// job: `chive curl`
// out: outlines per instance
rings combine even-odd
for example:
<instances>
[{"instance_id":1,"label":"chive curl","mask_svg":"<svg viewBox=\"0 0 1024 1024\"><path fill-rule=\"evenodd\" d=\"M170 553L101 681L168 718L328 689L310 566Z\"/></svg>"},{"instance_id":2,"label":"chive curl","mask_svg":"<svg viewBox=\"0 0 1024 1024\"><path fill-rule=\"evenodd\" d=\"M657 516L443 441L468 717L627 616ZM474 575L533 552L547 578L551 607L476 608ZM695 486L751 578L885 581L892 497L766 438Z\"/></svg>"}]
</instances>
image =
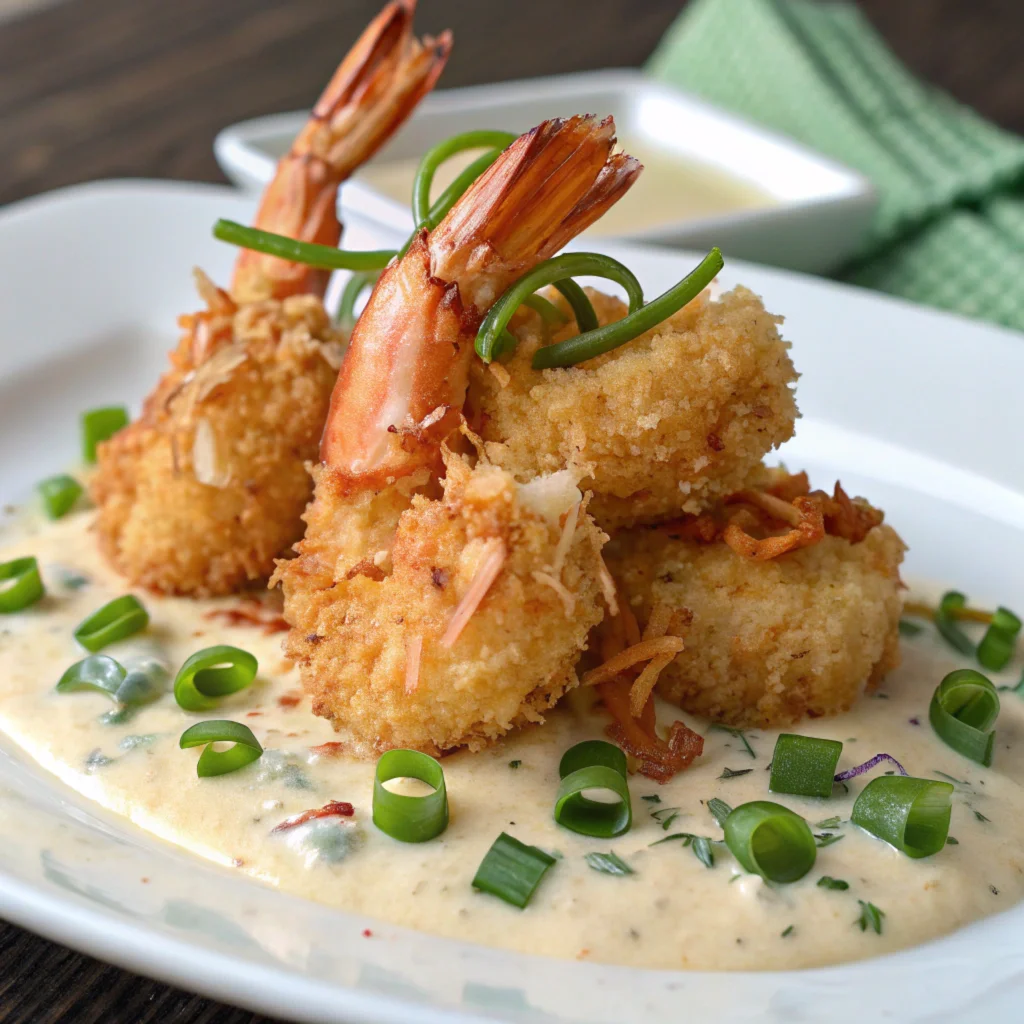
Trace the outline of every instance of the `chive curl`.
<instances>
[{"instance_id":1,"label":"chive curl","mask_svg":"<svg viewBox=\"0 0 1024 1024\"><path fill-rule=\"evenodd\" d=\"M82 486L72 476L65 474L60 474L43 480L37 485L47 516L54 520L61 518L69 512L83 492Z\"/></svg>"},{"instance_id":2,"label":"chive curl","mask_svg":"<svg viewBox=\"0 0 1024 1024\"><path fill-rule=\"evenodd\" d=\"M858 797L851 812L851 821L912 858L921 858L933 855L945 846L951 815L951 796L955 788L948 782L897 776L879 776L871 781Z\"/></svg>"},{"instance_id":3,"label":"chive curl","mask_svg":"<svg viewBox=\"0 0 1024 1024\"><path fill-rule=\"evenodd\" d=\"M567 319L560 309L553 303L539 294L535 294L526 297L521 304L538 313L543 323L549 327L555 327L566 323Z\"/></svg>"},{"instance_id":4,"label":"chive curl","mask_svg":"<svg viewBox=\"0 0 1024 1024\"><path fill-rule=\"evenodd\" d=\"M977 649L977 657L981 666L991 671L999 671L1006 667L1014 655L1017 639L1022 627L1021 619L1009 609L999 606L996 611Z\"/></svg>"},{"instance_id":5,"label":"chive curl","mask_svg":"<svg viewBox=\"0 0 1024 1024\"><path fill-rule=\"evenodd\" d=\"M357 271L379 270L384 268L397 253L393 250L347 251L331 246L301 241L284 235L245 226L236 222L218 218L213 230L214 238L244 248L276 256L282 259L322 269L343 269Z\"/></svg>"},{"instance_id":6,"label":"chive curl","mask_svg":"<svg viewBox=\"0 0 1024 1024\"><path fill-rule=\"evenodd\" d=\"M45 592L39 571L37 559L33 557L24 557L0 563L0 614L14 613L23 610L40 600Z\"/></svg>"},{"instance_id":7,"label":"chive curl","mask_svg":"<svg viewBox=\"0 0 1024 1024\"><path fill-rule=\"evenodd\" d=\"M145 628L149 621L148 613L142 604L132 595L126 595L109 602L84 620L75 630L73 635L80 645L91 652L95 652L112 643L132 635Z\"/></svg>"},{"instance_id":8,"label":"chive curl","mask_svg":"<svg viewBox=\"0 0 1024 1024\"><path fill-rule=\"evenodd\" d=\"M724 263L720 250L716 247L712 249L700 264L683 279L664 293L642 307L635 308L631 298L629 313L622 319L555 344L539 348L533 356L532 365L534 369L543 369L572 366L612 350L634 339L663 322L699 295L721 269Z\"/></svg>"},{"instance_id":9,"label":"chive curl","mask_svg":"<svg viewBox=\"0 0 1024 1024\"><path fill-rule=\"evenodd\" d=\"M129 419L127 410L123 405L97 408L84 412L81 417L81 433L83 460L90 465L96 462L97 446L128 425Z\"/></svg>"},{"instance_id":10,"label":"chive curl","mask_svg":"<svg viewBox=\"0 0 1024 1024\"><path fill-rule=\"evenodd\" d=\"M545 873L555 862L555 858L536 847L526 845L503 831L491 846L477 870L472 882L474 888L491 894L521 909L525 908Z\"/></svg>"},{"instance_id":11,"label":"chive curl","mask_svg":"<svg viewBox=\"0 0 1024 1024\"><path fill-rule=\"evenodd\" d=\"M227 645L217 645L199 651L193 654L184 662L175 679L174 696L177 703L184 710L196 712L208 710L217 705L219 699L248 687L253 681L258 670L258 663L256 657L243 649Z\"/></svg>"},{"instance_id":12,"label":"chive curl","mask_svg":"<svg viewBox=\"0 0 1024 1024\"><path fill-rule=\"evenodd\" d=\"M735 808L724 824L725 842L740 864L748 871L776 883L790 883L798 880L808 873L816 862L817 850L812 832L803 818L782 805L768 801L752 801Z\"/></svg>"},{"instance_id":13,"label":"chive curl","mask_svg":"<svg viewBox=\"0 0 1024 1024\"><path fill-rule=\"evenodd\" d=\"M992 728L999 714L1000 702L997 690L987 677L973 669L960 669L949 673L941 682L933 695L929 710L929 720L936 734L951 748L966 757L985 766L991 766L995 735Z\"/></svg>"},{"instance_id":14,"label":"chive curl","mask_svg":"<svg viewBox=\"0 0 1024 1024\"><path fill-rule=\"evenodd\" d=\"M372 819L377 828L401 842L416 843L433 839L448 827L449 810L443 769L437 760L421 752L405 749L393 749L384 753L377 763L374 782ZM383 784L395 778L415 778L434 788L433 792L424 796L412 796L392 792Z\"/></svg>"},{"instance_id":15,"label":"chive curl","mask_svg":"<svg viewBox=\"0 0 1024 1024\"><path fill-rule=\"evenodd\" d=\"M615 745L599 740L592 740L576 744L563 755L559 767L560 783L554 809L555 820L565 828L583 835L601 838L608 838L620 835L629 830L632 818L630 796L627 781L627 763L624 753ZM613 802L591 800L583 794L585 790L600 790L612 793L617 799Z\"/></svg>"},{"instance_id":16,"label":"chive curl","mask_svg":"<svg viewBox=\"0 0 1024 1024\"><path fill-rule=\"evenodd\" d=\"M784 733L779 735L772 757L769 790L775 793L820 797L831 797L836 766L843 748L842 742L820 738Z\"/></svg>"},{"instance_id":17,"label":"chive curl","mask_svg":"<svg viewBox=\"0 0 1024 1024\"><path fill-rule=\"evenodd\" d=\"M975 655L975 645L958 624L956 617L966 606L968 600L964 594L956 591L949 591L943 595L934 613L934 622L941 636L956 650L963 655L971 657Z\"/></svg>"},{"instance_id":18,"label":"chive curl","mask_svg":"<svg viewBox=\"0 0 1024 1024\"><path fill-rule=\"evenodd\" d=\"M197 774L200 778L217 776L238 770L258 759L263 754L263 748L250 729L243 724L227 720L208 720L196 724L185 730L179 740L179 748L184 749L197 746L205 746L197 762ZM215 750L213 744L218 742L230 742L235 744L226 750Z\"/></svg>"},{"instance_id":19,"label":"chive curl","mask_svg":"<svg viewBox=\"0 0 1024 1024\"><path fill-rule=\"evenodd\" d=\"M380 271L368 271L359 273L353 273L347 282L341 296L336 316L336 321L343 330L350 331L356 323L355 306L361 294L368 288L372 289L380 275Z\"/></svg>"}]
</instances>

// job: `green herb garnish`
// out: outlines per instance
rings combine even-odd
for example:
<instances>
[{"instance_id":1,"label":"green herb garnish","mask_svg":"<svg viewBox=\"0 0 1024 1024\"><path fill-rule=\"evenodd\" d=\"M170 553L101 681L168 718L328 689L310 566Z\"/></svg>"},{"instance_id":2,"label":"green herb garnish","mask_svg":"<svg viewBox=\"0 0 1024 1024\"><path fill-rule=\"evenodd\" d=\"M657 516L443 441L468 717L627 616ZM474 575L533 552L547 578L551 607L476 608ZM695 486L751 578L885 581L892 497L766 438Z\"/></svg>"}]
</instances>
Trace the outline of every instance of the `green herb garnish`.
<instances>
[{"instance_id":1,"label":"green herb garnish","mask_svg":"<svg viewBox=\"0 0 1024 1024\"><path fill-rule=\"evenodd\" d=\"M817 886L830 890L839 891L845 891L849 889L849 883L844 880L834 878L830 876L823 876L817 881Z\"/></svg>"},{"instance_id":2,"label":"green herb garnish","mask_svg":"<svg viewBox=\"0 0 1024 1024\"><path fill-rule=\"evenodd\" d=\"M858 924L862 932L872 928L876 934L881 935L883 927L883 920L885 913L872 903L861 900L858 900L861 910L860 917L853 923Z\"/></svg>"},{"instance_id":3,"label":"green herb garnish","mask_svg":"<svg viewBox=\"0 0 1024 1024\"><path fill-rule=\"evenodd\" d=\"M584 858L588 865L596 871L616 876L622 876L636 874L635 870L631 867L612 851L606 854L595 852L587 853Z\"/></svg>"},{"instance_id":4,"label":"green herb garnish","mask_svg":"<svg viewBox=\"0 0 1024 1024\"><path fill-rule=\"evenodd\" d=\"M718 777L719 780L725 780L750 774L753 770L749 768L747 769L734 770L725 766L722 772Z\"/></svg>"},{"instance_id":5,"label":"green herb garnish","mask_svg":"<svg viewBox=\"0 0 1024 1024\"><path fill-rule=\"evenodd\" d=\"M725 732L740 740L748 754L753 758L758 757L750 744L743 730L716 723L710 726L710 730Z\"/></svg>"},{"instance_id":6,"label":"green herb garnish","mask_svg":"<svg viewBox=\"0 0 1024 1024\"><path fill-rule=\"evenodd\" d=\"M725 802L718 798L713 798L707 801L707 808L720 826L724 828L724 824L734 809Z\"/></svg>"}]
</instances>

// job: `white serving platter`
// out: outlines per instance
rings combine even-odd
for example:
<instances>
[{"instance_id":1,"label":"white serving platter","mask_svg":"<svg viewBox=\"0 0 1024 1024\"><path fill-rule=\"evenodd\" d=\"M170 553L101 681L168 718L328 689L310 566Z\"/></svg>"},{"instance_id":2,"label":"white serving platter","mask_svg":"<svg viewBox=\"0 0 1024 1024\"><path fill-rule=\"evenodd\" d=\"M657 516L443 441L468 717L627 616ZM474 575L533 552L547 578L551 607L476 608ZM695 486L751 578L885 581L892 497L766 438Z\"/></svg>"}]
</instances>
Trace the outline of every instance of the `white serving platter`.
<instances>
[{"instance_id":1,"label":"white serving platter","mask_svg":"<svg viewBox=\"0 0 1024 1024\"><path fill-rule=\"evenodd\" d=\"M707 250L712 244L737 257L808 272L828 272L856 253L878 201L871 184L859 174L788 139L631 70L605 70L438 91L430 95L372 163L420 156L434 143L465 130L488 128L522 132L547 118L582 112L614 115L621 136L638 139L746 183L773 198L772 206L665 224L623 236L626 240ZM243 188L261 190L271 176L277 159L287 150L309 112L292 112L248 120L222 130L215 140L215 154L226 175ZM413 226L409 208L373 188L357 174L344 192L342 202L383 225L408 234Z\"/></svg>"},{"instance_id":2,"label":"white serving platter","mask_svg":"<svg viewBox=\"0 0 1024 1024\"><path fill-rule=\"evenodd\" d=\"M721 1024L894 1021L906 1024L1008 1024L1019 1020L1024 991L1024 907L1019 906L922 947L846 966L790 972L734 973L647 971L513 954L398 928L303 901L188 855L88 803L2 741L0 747L0 916L130 969L263 1012L295 1020L355 1024L675 1024L684 1019ZM911 545L907 573L954 581L973 596L1024 604L1024 451L1018 442L1024 423L1017 382L1024 377L1024 336L848 287L732 261L721 276L723 286L743 281L786 317L785 331L802 374L798 396L805 418L785 457L823 481L835 477L881 504ZM0 211L0 502L19 500L39 477L59 470L76 457L78 411L105 401L128 401L137 408L175 339L174 316L197 308L189 273L195 263L226 282L235 251L213 240L209 229L218 215L246 221L252 201L218 187L110 181L52 193ZM620 245L606 248L631 266L648 289L661 290L690 268L694 256ZM345 244L367 249L392 240L354 218Z\"/></svg>"}]
</instances>

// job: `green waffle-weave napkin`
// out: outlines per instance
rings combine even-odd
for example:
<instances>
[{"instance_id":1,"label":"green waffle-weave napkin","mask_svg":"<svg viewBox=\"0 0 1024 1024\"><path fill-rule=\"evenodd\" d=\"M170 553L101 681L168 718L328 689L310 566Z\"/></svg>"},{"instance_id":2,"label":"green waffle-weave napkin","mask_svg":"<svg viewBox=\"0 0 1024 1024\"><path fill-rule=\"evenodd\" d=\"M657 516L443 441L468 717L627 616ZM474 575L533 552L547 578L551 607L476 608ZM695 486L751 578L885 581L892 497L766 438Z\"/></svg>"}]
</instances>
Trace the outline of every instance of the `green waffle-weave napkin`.
<instances>
[{"instance_id":1,"label":"green waffle-weave napkin","mask_svg":"<svg viewBox=\"0 0 1024 1024\"><path fill-rule=\"evenodd\" d=\"M693 0L672 26L648 62L647 70L654 76L767 125L862 171L879 189L880 203L864 252L839 275L846 280L928 304L1024 329L1024 140L1003 131L945 95L917 81L896 58L855 6L845 3L818 4L812 0Z\"/></svg>"}]
</instances>

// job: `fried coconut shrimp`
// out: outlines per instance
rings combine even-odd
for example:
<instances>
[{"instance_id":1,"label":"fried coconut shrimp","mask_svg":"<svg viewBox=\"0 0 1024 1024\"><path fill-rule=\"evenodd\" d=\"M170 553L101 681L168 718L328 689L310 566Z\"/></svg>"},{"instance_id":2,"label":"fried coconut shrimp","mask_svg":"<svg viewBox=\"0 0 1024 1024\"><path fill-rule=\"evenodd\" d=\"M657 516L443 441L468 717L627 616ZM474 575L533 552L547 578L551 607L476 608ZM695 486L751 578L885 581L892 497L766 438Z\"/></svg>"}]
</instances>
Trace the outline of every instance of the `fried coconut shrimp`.
<instances>
[{"instance_id":1,"label":"fried coconut shrimp","mask_svg":"<svg viewBox=\"0 0 1024 1024\"><path fill-rule=\"evenodd\" d=\"M200 271L195 276L208 309L179 319L183 334L168 369L145 402L140 418L100 447L91 491L98 508L96 527L100 546L113 565L134 583L159 592L203 596L229 593L271 575L274 559L302 535L301 513L312 493L304 462L315 458L342 352L342 339L324 311L321 299L328 281L326 272L251 251L240 253L230 294L214 286ZM414 0L397 0L383 10L344 59L264 195L255 225L306 241L337 245L341 232L335 205L339 185L391 135L435 82L447 59L449 35L419 43L411 34Z\"/></svg>"},{"instance_id":2,"label":"fried coconut shrimp","mask_svg":"<svg viewBox=\"0 0 1024 1024\"><path fill-rule=\"evenodd\" d=\"M608 565L648 635L672 634L681 638L685 647L663 670L656 686L661 696L692 713L734 726L776 728L804 718L847 712L866 689L873 689L898 662L898 626L901 607L899 568L906 547L877 511L861 499L849 499L837 483L833 496L808 492L806 474L761 476L759 486L736 494L711 514L686 518L662 526L624 531L606 549Z\"/></svg>"},{"instance_id":3,"label":"fried coconut shrimp","mask_svg":"<svg viewBox=\"0 0 1024 1024\"><path fill-rule=\"evenodd\" d=\"M577 334L574 324L549 337L538 314L521 310L513 329L521 341L503 370L491 371L480 363L473 367L469 398L470 420L486 441L491 458L521 481L568 464L587 471L582 485L594 491L591 513L606 530L700 511L740 488L768 452L792 436L797 413L792 388L797 376L777 326L781 319L767 313L758 297L741 286L712 302L706 293L645 334L618 349L569 368L533 370L530 361L539 346ZM601 323L619 320L627 310L616 298L589 292Z\"/></svg>"},{"instance_id":4,"label":"fried coconut shrimp","mask_svg":"<svg viewBox=\"0 0 1024 1024\"><path fill-rule=\"evenodd\" d=\"M525 486L478 454L475 460L447 451L461 439L462 412L476 331L488 308L512 282L593 222L626 191L640 169L631 157L613 153L614 124L587 116L547 121L514 142L465 194L433 233L419 235L403 258L384 270L354 331L332 400L304 536L295 559L278 563L286 619L292 624L285 650L299 665L316 713L331 719L357 754L369 755L399 745L436 754L462 746L476 749L522 723L541 720L541 713L577 682L574 669L589 631L601 618L600 547L605 537L590 518L570 470L541 475Z\"/></svg>"}]
</instances>

